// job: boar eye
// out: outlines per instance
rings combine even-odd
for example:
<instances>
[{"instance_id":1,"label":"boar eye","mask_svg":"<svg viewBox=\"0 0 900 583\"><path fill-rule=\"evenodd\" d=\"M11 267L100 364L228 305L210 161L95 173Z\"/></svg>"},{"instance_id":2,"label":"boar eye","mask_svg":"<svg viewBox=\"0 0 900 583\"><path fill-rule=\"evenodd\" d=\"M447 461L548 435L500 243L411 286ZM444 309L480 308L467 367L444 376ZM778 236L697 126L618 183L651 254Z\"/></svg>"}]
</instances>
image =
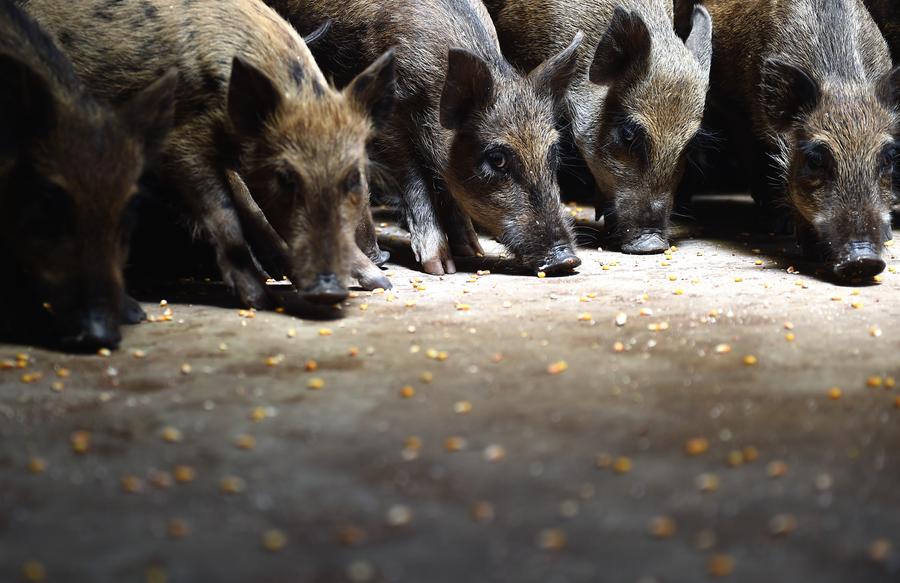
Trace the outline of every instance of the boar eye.
<instances>
[{"instance_id":1,"label":"boar eye","mask_svg":"<svg viewBox=\"0 0 900 583\"><path fill-rule=\"evenodd\" d=\"M296 172L289 170L277 170L275 173L276 180L278 184L278 187L282 192L296 195L300 193L301 180L299 176Z\"/></svg>"},{"instance_id":2,"label":"boar eye","mask_svg":"<svg viewBox=\"0 0 900 583\"><path fill-rule=\"evenodd\" d=\"M362 175L359 169L352 169L345 179L344 188L349 192L359 192L362 188Z\"/></svg>"},{"instance_id":3,"label":"boar eye","mask_svg":"<svg viewBox=\"0 0 900 583\"><path fill-rule=\"evenodd\" d=\"M485 156L487 162L494 171L503 172L508 166L508 155L501 149L492 149L487 152Z\"/></svg>"},{"instance_id":4,"label":"boar eye","mask_svg":"<svg viewBox=\"0 0 900 583\"><path fill-rule=\"evenodd\" d=\"M893 172L894 165L895 165L898 152L896 145L890 145L883 150L881 158L881 171L886 174Z\"/></svg>"},{"instance_id":5,"label":"boar eye","mask_svg":"<svg viewBox=\"0 0 900 583\"><path fill-rule=\"evenodd\" d=\"M824 173L830 165L831 159L830 153L825 147L817 146L804 148L803 172L807 174L815 175Z\"/></svg>"}]
</instances>

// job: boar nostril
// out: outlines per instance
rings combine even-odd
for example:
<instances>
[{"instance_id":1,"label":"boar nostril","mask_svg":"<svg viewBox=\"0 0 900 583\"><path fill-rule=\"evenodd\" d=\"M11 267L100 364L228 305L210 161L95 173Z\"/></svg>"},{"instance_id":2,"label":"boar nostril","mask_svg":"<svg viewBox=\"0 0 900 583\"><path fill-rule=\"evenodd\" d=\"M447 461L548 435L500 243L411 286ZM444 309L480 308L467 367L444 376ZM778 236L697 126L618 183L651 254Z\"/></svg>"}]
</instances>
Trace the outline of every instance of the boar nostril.
<instances>
[{"instance_id":1,"label":"boar nostril","mask_svg":"<svg viewBox=\"0 0 900 583\"><path fill-rule=\"evenodd\" d=\"M628 254L656 254L661 253L668 249L669 245L667 240L659 231L640 231L636 236L622 242L622 252Z\"/></svg>"},{"instance_id":2,"label":"boar nostril","mask_svg":"<svg viewBox=\"0 0 900 583\"><path fill-rule=\"evenodd\" d=\"M833 274L840 279L847 280L869 278L879 274L885 269L886 265L874 243L866 243L858 242L847 245L841 252L832 267Z\"/></svg>"},{"instance_id":3,"label":"boar nostril","mask_svg":"<svg viewBox=\"0 0 900 583\"><path fill-rule=\"evenodd\" d=\"M316 276L315 281L312 285L302 291L301 295L305 299L312 302L322 304L335 304L345 300L349 297L349 292L341 283L336 274L332 273L321 273Z\"/></svg>"}]
</instances>

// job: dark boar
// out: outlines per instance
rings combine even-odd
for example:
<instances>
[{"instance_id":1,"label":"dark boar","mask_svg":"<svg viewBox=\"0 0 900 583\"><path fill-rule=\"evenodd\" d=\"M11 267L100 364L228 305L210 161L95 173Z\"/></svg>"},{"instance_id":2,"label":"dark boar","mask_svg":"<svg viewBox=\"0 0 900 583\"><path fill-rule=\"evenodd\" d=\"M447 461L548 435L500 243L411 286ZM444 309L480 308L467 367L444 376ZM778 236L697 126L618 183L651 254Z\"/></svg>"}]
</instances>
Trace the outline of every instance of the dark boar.
<instances>
[{"instance_id":1,"label":"dark boar","mask_svg":"<svg viewBox=\"0 0 900 583\"><path fill-rule=\"evenodd\" d=\"M525 76L516 72L501 55L493 25L480 0L268 0L303 32L330 18L332 30L317 41L313 50L322 69L342 84L366 62L389 47L396 47L399 90L395 113L380 133L371 151L380 172L373 176L384 193L400 192L401 209L412 236L413 251L426 271L433 274L455 273L454 257L481 253L473 222L485 228L534 271L567 272L581 264L574 252L571 220L561 205L555 176L558 144L555 111L574 74L575 54L580 38Z\"/></svg>"},{"instance_id":2,"label":"dark boar","mask_svg":"<svg viewBox=\"0 0 900 583\"><path fill-rule=\"evenodd\" d=\"M247 306L269 305L265 277L256 260L270 267L272 277L288 276L308 300L332 304L347 297L345 282L350 270L368 287L389 287L389 283L354 243L356 225L368 212L366 144L372 129L390 108L393 97L393 57L388 53L341 92L330 87L298 33L262 2L201 0L174 4L165 0L86 0L68 5L52 0L30 0L25 7L58 37L93 92L118 102L161 70L177 66L180 76L174 129L166 142L154 173L186 204L190 216L211 239L223 277ZM247 202L261 207L269 224L248 213ZM233 191L245 182L253 196L242 198ZM285 242L292 253L285 267L282 254ZM281 238L272 239L272 227Z\"/></svg>"},{"instance_id":3,"label":"dark boar","mask_svg":"<svg viewBox=\"0 0 900 583\"><path fill-rule=\"evenodd\" d=\"M745 152L753 164L751 192L764 206L783 206L792 214L801 246L808 257L825 262L838 279L868 278L884 270L881 248L890 230L891 183L897 126L898 69L891 70L888 46L860 0L803 0L791 3L772 0L711 0L705 3L715 22L711 104L727 115L727 138L738 152Z\"/></svg>"},{"instance_id":4,"label":"dark boar","mask_svg":"<svg viewBox=\"0 0 900 583\"><path fill-rule=\"evenodd\" d=\"M138 186L146 159L159 147L172 121L176 74L168 73L116 110L97 101L85 89L69 61L49 36L13 2L0 2L0 154L0 248L11 263L3 287L24 286L14 296L27 297L48 311L54 340L70 351L117 347L121 339L120 324L139 322L145 316L139 305L125 295L123 278ZM27 310L27 306L7 306L7 311ZM41 318L23 324L41 327Z\"/></svg>"},{"instance_id":5,"label":"dark boar","mask_svg":"<svg viewBox=\"0 0 900 583\"><path fill-rule=\"evenodd\" d=\"M686 153L701 125L709 82L712 30L709 16L704 8L694 6L686 42L675 36L672 0L485 0L495 21L504 55L517 67L528 69L559 50L576 30L584 30L585 42L578 59L578 75L563 109L569 130L568 139L573 141L594 177L598 194L598 215L604 213L621 239L621 250L627 253L660 253L669 247L667 231L676 190L683 174Z\"/></svg>"}]
</instances>

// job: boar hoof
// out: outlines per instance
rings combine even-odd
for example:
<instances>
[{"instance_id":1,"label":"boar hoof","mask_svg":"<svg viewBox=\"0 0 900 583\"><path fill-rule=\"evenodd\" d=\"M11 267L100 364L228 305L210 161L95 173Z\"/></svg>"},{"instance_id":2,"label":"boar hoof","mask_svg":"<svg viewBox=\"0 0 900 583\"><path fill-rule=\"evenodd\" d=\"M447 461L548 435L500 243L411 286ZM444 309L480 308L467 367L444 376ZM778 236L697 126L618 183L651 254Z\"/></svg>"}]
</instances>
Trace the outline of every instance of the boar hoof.
<instances>
[{"instance_id":1,"label":"boar hoof","mask_svg":"<svg viewBox=\"0 0 900 583\"><path fill-rule=\"evenodd\" d=\"M147 316L146 312L142 308L136 300L126 294L123 307L123 316L122 320L125 325L134 325L146 320Z\"/></svg>"},{"instance_id":2,"label":"boar hoof","mask_svg":"<svg viewBox=\"0 0 900 583\"><path fill-rule=\"evenodd\" d=\"M384 250L378 249L375 257L371 257L372 262L377 266L381 267L386 264L389 260L391 256L390 252Z\"/></svg>"},{"instance_id":3,"label":"boar hoof","mask_svg":"<svg viewBox=\"0 0 900 583\"><path fill-rule=\"evenodd\" d=\"M318 304L333 305L345 300L349 297L349 292L340 282L336 274L332 273L321 273L316 276L315 282L310 286L301 292L301 296L307 301Z\"/></svg>"},{"instance_id":4,"label":"boar hoof","mask_svg":"<svg viewBox=\"0 0 900 583\"><path fill-rule=\"evenodd\" d=\"M873 243L855 243L848 246L838 261L834 263L832 270L835 276L842 280L849 281L849 280L870 278L882 272L887 266Z\"/></svg>"},{"instance_id":5,"label":"boar hoof","mask_svg":"<svg viewBox=\"0 0 900 583\"><path fill-rule=\"evenodd\" d=\"M456 274L456 267L452 258L447 257L442 260L441 258L436 258L424 261L422 264L424 271L429 274L438 276L446 274Z\"/></svg>"},{"instance_id":6,"label":"boar hoof","mask_svg":"<svg viewBox=\"0 0 900 583\"><path fill-rule=\"evenodd\" d=\"M272 301L264 284L249 275L237 275L239 276L225 279L230 279L229 285L234 291L243 305L247 307L263 310L272 308Z\"/></svg>"},{"instance_id":7,"label":"boar hoof","mask_svg":"<svg viewBox=\"0 0 900 583\"><path fill-rule=\"evenodd\" d=\"M360 286L364 289L370 291L377 289L381 289L388 290L392 289L393 285L389 278L377 271L371 269L352 274L358 281Z\"/></svg>"},{"instance_id":8,"label":"boar hoof","mask_svg":"<svg viewBox=\"0 0 900 583\"><path fill-rule=\"evenodd\" d=\"M622 243L622 253L639 255L658 254L664 252L669 248L668 242L662 234L657 232L643 232L636 237Z\"/></svg>"}]
</instances>

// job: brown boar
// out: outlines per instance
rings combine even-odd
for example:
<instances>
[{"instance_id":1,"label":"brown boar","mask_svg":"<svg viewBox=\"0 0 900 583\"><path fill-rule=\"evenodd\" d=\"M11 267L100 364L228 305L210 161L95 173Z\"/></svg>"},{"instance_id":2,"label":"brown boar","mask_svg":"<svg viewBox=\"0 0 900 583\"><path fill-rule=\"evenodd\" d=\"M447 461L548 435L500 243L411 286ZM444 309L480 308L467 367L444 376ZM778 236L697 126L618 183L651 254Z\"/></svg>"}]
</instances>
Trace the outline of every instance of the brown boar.
<instances>
[{"instance_id":1,"label":"brown boar","mask_svg":"<svg viewBox=\"0 0 900 583\"><path fill-rule=\"evenodd\" d=\"M892 68L886 43L860 0L808 0L781 2L774 0L710 0L704 3L715 21L711 106L725 116L728 141L751 162L752 193L765 206L783 208L792 215L800 244L808 257L825 262L835 277L843 280L870 277L884 270L881 248L890 231L890 206L900 75Z\"/></svg>"},{"instance_id":2,"label":"brown boar","mask_svg":"<svg viewBox=\"0 0 900 583\"><path fill-rule=\"evenodd\" d=\"M315 43L314 54L325 72L344 84L368 61L389 47L396 47L399 86L397 107L371 149L378 171L372 176L383 193L400 192L400 207L411 235L414 254L429 274L455 273L454 257L481 253L473 222L486 229L533 271L568 272L581 264L574 251L571 219L561 206L555 174L558 145L555 110L565 94L574 73L575 52L581 41L579 37L525 76L515 71L500 54L496 32L480 0L351 0L336 2L321 0L267 0L299 29L305 32L330 19L332 29Z\"/></svg>"},{"instance_id":3,"label":"brown boar","mask_svg":"<svg viewBox=\"0 0 900 583\"><path fill-rule=\"evenodd\" d=\"M13 2L0 2L0 161L0 250L11 261L3 287L22 287L8 295L29 299L49 312L51 342L59 342L64 349L82 351L117 347L121 340L120 323L139 323L145 316L138 303L125 295L123 273L137 202L138 182L147 159L159 148L173 120L176 73L165 73L147 88L136 92L117 111L97 101L84 87L71 64L50 37ZM44 321L37 316L21 325L42 326ZM35 312L19 305L7 306L7 310ZM148 84L158 75L146 78Z\"/></svg>"},{"instance_id":4,"label":"brown boar","mask_svg":"<svg viewBox=\"0 0 900 583\"><path fill-rule=\"evenodd\" d=\"M374 127L386 116L393 99L393 55L385 55L340 92L330 86L317 66L300 35L271 9L253 0L220 1L202 0L175 4L162 0L87 0L69 5L50 0L29 0L25 7L56 35L93 91L113 101L122 100L162 68L178 67L180 77L174 128L153 171L186 206L189 214L211 240L223 278L245 304L262 308L270 303L260 261L277 277L288 274L305 299L332 304L347 297L345 282L351 270L367 288L390 286L355 243L356 223L368 213L366 145ZM261 225L245 204L236 204L236 182L230 172L244 182L270 225ZM290 252L286 267L281 256L285 242ZM273 228L281 240L271 238Z\"/></svg>"},{"instance_id":5,"label":"brown boar","mask_svg":"<svg viewBox=\"0 0 900 583\"><path fill-rule=\"evenodd\" d=\"M559 50L576 30L584 30L585 42L578 54L578 75L562 111L569 129L567 139L573 142L594 177L598 195L597 208L621 239L621 250L627 253L659 253L669 248L668 229L675 194L684 170L686 155L700 129L709 82L712 31L710 17L703 7L693 7L686 42L674 35L673 0L485 0L495 21L504 53L515 66L528 69Z\"/></svg>"}]
</instances>

